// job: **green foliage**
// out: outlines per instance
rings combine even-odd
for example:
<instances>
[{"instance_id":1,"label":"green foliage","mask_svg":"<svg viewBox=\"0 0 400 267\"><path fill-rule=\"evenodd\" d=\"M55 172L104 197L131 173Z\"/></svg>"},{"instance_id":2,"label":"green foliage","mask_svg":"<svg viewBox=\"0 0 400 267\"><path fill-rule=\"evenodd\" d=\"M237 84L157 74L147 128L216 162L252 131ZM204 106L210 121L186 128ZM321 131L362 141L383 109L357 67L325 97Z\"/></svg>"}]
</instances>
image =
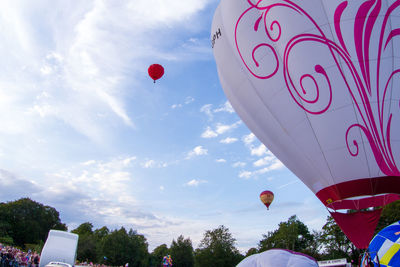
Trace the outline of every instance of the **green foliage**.
<instances>
[{"instance_id":1,"label":"green foliage","mask_svg":"<svg viewBox=\"0 0 400 267\"><path fill-rule=\"evenodd\" d=\"M162 266L162 260L164 256L170 254L169 250L166 244L162 244L154 249L150 256L150 266L158 267ZM173 258L172 258L173 260L175 259Z\"/></svg>"},{"instance_id":2,"label":"green foliage","mask_svg":"<svg viewBox=\"0 0 400 267\"><path fill-rule=\"evenodd\" d=\"M268 250L273 248L277 248L288 249L293 251L302 252L308 249L312 249L310 247L314 239L313 235L309 231L306 225L299 220L294 215L289 218L287 222L281 222L278 229L274 231L267 233L259 243L258 247L260 252Z\"/></svg>"},{"instance_id":3,"label":"green foliage","mask_svg":"<svg viewBox=\"0 0 400 267\"><path fill-rule=\"evenodd\" d=\"M25 249L26 251L30 250L36 252L40 254L44 245L44 242L41 241L37 244L25 244Z\"/></svg>"},{"instance_id":4,"label":"green foliage","mask_svg":"<svg viewBox=\"0 0 400 267\"><path fill-rule=\"evenodd\" d=\"M235 246L235 239L226 227L222 225L215 229L206 231L198 248L194 251L190 238L185 239L181 234L177 239L172 241L170 249L165 243L155 248L151 254L148 253L148 246L146 238L130 228L129 233L123 227L118 230L110 231L106 226L93 230L93 224L89 222L84 222L75 229L70 231L79 235L77 260L116 266L122 266L129 262L129 267L149 266L154 267L162 266L162 258L170 253L175 267L190 267L194 266L203 267L225 267L236 266L243 258ZM268 232L263 237L258 244L258 248L252 248L247 251L246 257L272 248L282 248L304 253L313 257L318 260L340 258L357 261L360 252L347 238L332 217L328 216L326 222L321 231L314 231L310 233L306 225L295 216L291 216L286 222L281 222L277 230ZM27 198L0 204L0 243L16 246L40 252L50 229L67 230L66 225L60 222L59 214L54 208L40 204ZM396 201L384 207L376 232L400 219L400 201Z\"/></svg>"},{"instance_id":5,"label":"green foliage","mask_svg":"<svg viewBox=\"0 0 400 267\"><path fill-rule=\"evenodd\" d=\"M128 262L130 267L141 266L147 266L149 261L148 248L147 242L144 236L138 234L131 229L128 233L123 226L121 229L110 232L106 226L93 231L93 225L88 222L82 224L72 231L74 233L79 234L78 250L77 257L78 261L83 262L106 263L104 264L117 266L124 265Z\"/></svg>"},{"instance_id":6,"label":"green foliage","mask_svg":"<svg viewBox=\"0 0 400 267\"><path fill-rule=\"evenodd\" d=\"M12 237L8 236L2 236L4 237L0 237L0 243L4 244L5 245L12 245L14 243Z\"/></svg>"},{"instance_id":7,"label":"green foliage","mask_svg":"<svg viewBox=\"0 0 400 267\"><path fill-rule=\"evenodd\" d=\"M37 244L42 241L44 242L50 229L63 230L67 230L66 224L61 223L58 211L51 207L43 205L28 198L23 198L15 201L4 203L0 203L0 234L3 236L8 236L12 238L14 245L21 247L28 243L31 244Z\"/></svg>"},{"instance_id":8,"label":"green foliage","mask_svg":"<svg viewBox=\"0 0 400 267\"><path fill-rule=\"evenodd\" d=\"M400 200L399 200L389 204L384 207L383 208L381 216L376 229L375 234L387 226L395 222L400 220Z\"/></svg>"},{"instance_id":9,"label":"green foliage","mask_svg":"<svg viewBox=\"0 0 400 267\"><path fill-rule=\"evenodd\" d=\"M101 227L103 228L97 229L93 232L93 234L97 240L101 240L106 237L109 233L109 229L105 226Z\"/></svg>"},{"instance_id":10,"label":"green foliage","mask_svg":"<svg viewBox=\"0 0 400 267\"><path fill-rule=\"evenodd\" d=\"M134 230L130 230L128 234L123 226L120 230L113 231L105 237L102 243L102 255L107 258L106 265L120 266L129 263L129 266L132 267L147 266L149 260L148 249L148 245L144 236L142 235L138 235Z\"/></svg>"},{"instance_id":11,"label":"green foliage","mask_svg":"<svg viewBox=\"0 0 400 267\"><path fill-rule=\"evenodd\" d=\"M256 248L250 248L247 252L245 256L246 257L250 256L259 252L258 251Z\"/></svg>"},{"instance_id":12,"label":"green foliage","mask_svg":"<svg viewBox=\"0 0 400 267\"><path fill-rule=\"evenodd\" d=\"M98 241L93 234L92 230L93 226L91 223L87 222L83 223L73 230L71 232L79 235L78 244L77 256L77 260L83 262L83 261L90 262L96 262L97 260L97 241Z\"/></svg>"},{"instance_id":13,"label":"green foliage","mask_svg":"<svg viewBox=\"0 0 400 267\"><path fill-rule=\"evenodd\" d=\"M170 249L170 254L172 258L173 262L173 266L178 267L190 267L194 266L194 253L192 243L190 239L186 239L181 235L180 235L177 240L173 240Z\"/></svg>"},{"instance_id":14,"label":"green foliage","mask_svg":"<svg viewBox=\"0 0 400 267\"><path fill-rule=\"evenodd\" d=\"M325 259L346 258L349 260L353 260L357 262L359 254L360 254L360 250L356 248L339 227L331 216L327 216L327 223L323 226L322 231L320 237L320 241L325 249L325 252L322 257Z\"/></svg>"},{"instance_id":15,"label":"green foliage","mask_svg":"<svg viewBox=\"0 0 400 267\"><path fill-rule=\"evenodd\" d=\"M235 241L228 229L222 225L215 229L206 231L202 240L201 240L199 248L195 252L195 266L223 267L227 267L234 266L240 262L243 257L234 245Z\"/></svg>"},{"instance_id":16,"label":"green foliage","mask_svg":"<svg viewBox=\"0 0 400 267\"><path fill-rule=\"evenodd\" d=\"M312 238L305 249L302 250L302 254L303 253L312 257L317 260L322 260L321 249L322 249L321 236L322 235L321 232L313 230L312 234Z\"/></svg>"},{"instance_id":17,"label":"green foliage","mask_svg":"<svg viewBox=\"0 0 400 267\"><path fill-rule=\"evenodd\" d=\"M70 232L80 235L78 236L87 235L92 235L93 233L93 229L92 231L93 226L92 223L88 222L85 222L78 226L79 227L75 229Z\"/></svg>"},{"instance_id":18,"label":"green foliage","mask_svg":"<svg viewBox=\"0 0 400 267\"><path fill-rule=\"evenodd\" d=\"M130 239L130 243L129 244L132 248L133 252L131 255L133 256L133 260L129 261L129 266L138 267L143 266L147 266L149 261L148 244L146 238L142 235L137 234L137 232L130 229L128 235Z\"/></svg>"}]
</instances>

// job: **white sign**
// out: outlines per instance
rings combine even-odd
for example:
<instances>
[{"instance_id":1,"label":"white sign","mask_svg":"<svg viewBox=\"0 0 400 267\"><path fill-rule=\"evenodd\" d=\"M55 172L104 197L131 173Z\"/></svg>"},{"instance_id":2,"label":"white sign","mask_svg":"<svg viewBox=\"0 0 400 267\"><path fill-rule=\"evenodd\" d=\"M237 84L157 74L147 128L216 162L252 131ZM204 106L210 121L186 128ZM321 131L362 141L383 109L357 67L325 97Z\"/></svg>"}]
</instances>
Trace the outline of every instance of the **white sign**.
<instances>
[{"instance_id":1,"label":"white sign","mask_svg":"<svg viewBox=\"0 0 400 267\"><path fill-rule=\"evenodd\" d=\"M322 261L318 261L318 265L321 267L335 266L340 265L345 265L346 267L347 261L344 257L343 259L338 259Z\"/></svg>"}]
</instances>

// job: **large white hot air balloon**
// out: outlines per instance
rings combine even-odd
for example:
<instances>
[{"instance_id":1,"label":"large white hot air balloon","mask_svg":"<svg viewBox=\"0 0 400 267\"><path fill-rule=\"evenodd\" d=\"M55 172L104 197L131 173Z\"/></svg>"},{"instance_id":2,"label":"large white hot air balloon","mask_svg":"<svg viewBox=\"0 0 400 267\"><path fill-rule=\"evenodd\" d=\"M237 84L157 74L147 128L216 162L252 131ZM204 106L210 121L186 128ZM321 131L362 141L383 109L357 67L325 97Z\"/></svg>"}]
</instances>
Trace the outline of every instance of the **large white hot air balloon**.
<instances>
[{"instance_id":1,"label":"large white hot air balloon","mask_svg":"<svg viewBox=\"0 0 400 267\"><path fill-rule=\"evenodd\" d=\"M260 253L251 255L242 260L236 267L318 267L318 264L316 260L309 256L304 254L283 249L271 249Z\"/></svg>"},{"instance_id":2,"label":"large white hot air balloon","mask_svg":"<svg viewBox=\"0 0 400 267\"><path fill-rule=\"evenodd\" d=\"M254 134L296 175L310 188L327 208L347 236L360 248L367 248L382 209L367 209L371 207L380 207L399 198L400 186L400 1L380 0L358 1L330 0L221 0L214 16L211 35L213 49L221 84L234 109ZM354 210L350 213L342 213L337 210Z\"/></svg>"}]
</instances>

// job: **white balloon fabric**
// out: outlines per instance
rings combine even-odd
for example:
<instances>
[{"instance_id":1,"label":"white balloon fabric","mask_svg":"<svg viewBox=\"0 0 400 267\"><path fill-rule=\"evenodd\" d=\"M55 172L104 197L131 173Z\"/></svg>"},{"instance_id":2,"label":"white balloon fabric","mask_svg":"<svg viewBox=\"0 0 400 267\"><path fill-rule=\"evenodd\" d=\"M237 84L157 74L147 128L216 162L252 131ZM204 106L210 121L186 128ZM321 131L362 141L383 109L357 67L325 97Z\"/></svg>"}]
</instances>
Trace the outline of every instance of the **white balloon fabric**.
<instances>
[{"instance_id":1,"label":"white balloon fabric","mask_svg":"<svg viewBox=\"0 0 400 267\"><path fill-rule=\"evenodd\" d=\"M318 267L318 263L313 258L308 256L304 254L294 252L289 250L277 249L272 249L267 251L249 256L242 260L236 267Z\"/></svg>"},{"instance_id":2,"label":"white balloon fabric","mask_svg":"<svg viewBox=\"0 0 400 267\"><path fill-rule=\"evenodd\" d=\"M253 133L295 174L314 192L324 205L334 210L343 209L359 210L374 206L382 206L399 198L400 190L400 72L400 1L382 0L356 1L332 0L221 0L214 16L211 39L221 85L232 106ZM369 196L363 199L354 199L361 196Z\"/></svg>"}]
</instances>

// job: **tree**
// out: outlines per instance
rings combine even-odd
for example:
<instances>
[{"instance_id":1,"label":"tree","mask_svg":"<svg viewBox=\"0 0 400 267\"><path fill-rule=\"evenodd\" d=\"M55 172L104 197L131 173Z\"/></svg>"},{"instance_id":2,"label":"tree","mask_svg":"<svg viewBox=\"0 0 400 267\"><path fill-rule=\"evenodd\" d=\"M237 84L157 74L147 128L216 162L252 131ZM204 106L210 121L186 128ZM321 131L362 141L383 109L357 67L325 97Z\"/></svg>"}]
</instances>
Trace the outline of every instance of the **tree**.
<instances>
[{"instance_id":1,"label":"tree","mask_svg":"<svg viewBox=\"0 0 400 267\"><path fill-rule=\"evenodd\" d=\"M77 256L77 260L82 262L85 261L96 262L98 258L97 255L97 241L94 235L93 234L93 229L92 231L93 226L91 223L87 222L83 223L73 230L71 232L79 235L78 243Z\"/></svg>"},{"instance_id":2,"label":"tree","mask_svg":"<svg viewBox=\"0 0 400 267\"><path fill-rule=\"evenodd\" d=\"M194 253L192 243L190 239L186 239L181 235L180 235L177 240L173 240L171 245L170 248L170 254L172 258L173 262L173 266L178 267L190 267L194 266Z\"/></svg>"},{"instance_id":3,"label":"tree","mask_svg":"<svg viewBox=\"0 0 400 267\"><path fill-rule=\"evenodd\" d=\"M302 252L303 253L308 255L312 257L317 260L322 260L321 250L322 248L321 237L322 233L319 231L312 230L312 238L309 243L307 247L308 248L303 249Z\"/></svg>"},{"instance_id":4,"label":"tree","mask_svg":"<svg viewBox=\"0 0 400 267\"><path fill-rule=\"evenodd\" d=\"M106 226L101 227L103 228L97 229L93 232L94 241L95 239L96 243L96 251L97 259L93 262L100 263L105 263L106 261L105 255L103 255L103 251L102 249L104 242L105 238L109 235L110 231L109 230Z\"/></svg>"},{"instance_id":5,"label":"tree","mask_svg":"<svg viewBox=\"0 0 400 267\"><path fill-rule=\"evenodd\" d=\"M93 232L95 233L93 233L97 240L101 240L106 237L109 233L109 229L105 226L101 227L103 228L97 229Z\"/></svg>"},{"instance_id":6,"label":"tree","mask_svg":"<svg viewBox=\"0 0 400 267\"><path fill-rule=\"evenodd\" d=\"M275 248L289 249L290 250L299 252L303 252L309 248L313 240L313 235L311 235L306 225L302 222L294 215L289 218L287 222L283 222L279 223L279 227L276 231L269 232L265 235L263 235L263 239L259 243L258 247L260 252L270 249Z\"/></svg>"},{"instance_id":7,"label":"tree","mask_svg":"<svg viewBox=\"0 0 400 267\"><path fill-rule=\"evenodd\" d=\"M75 229L70 232L80 235L78 236L85 235L89 235L93 234L93 229L92 231L93 225L93 224L89 222L85 222L80 225Z\"/></svg>"},{"instance_id":8,"label":"tree","mask_svg":"<svg viewBox=\"0 0 400 267\"><path fill-rule=\"evenodd\" d=\"M133 256L129 262L129 266L135 267L146 266L147 266L149 261L148 244L146 238L142 235L138 234L137 232L130 229L128 235L130 239L131 252Z\"/></svg>"},{"instance_id":9,"label":"tree","mask_svg":"<svg viewBox=\"0 0 400 267\"><path fill-rule=\"evenodd\" d=\"M10 237L16 246L24 247L26 243L33 244L37 244L46 240L48 233L50 229L62 230L66 231L67 229L66 225L61 222L58 211L50 206L45 206L28 198L22 198L18 200L5 203L0 203L0 231L2 231L2 235Z\"/></svg>"},{"instance_id":10,"label":"tree","mask_svg":"<svg viewBox=\"0 0 400 267\"><path fill-rule=\"evenodd\" d=\"M102 255L107 258L106 265L120 266L129 263L129 266L132 267L147 266L149 260L148 249L148 245L144 236L138 234L131 229L128 234L123 226L120 230L115 230L105 237L102 243Z\"/></svg>"},{"instance_id":11,"label":"tree","mask_svg":"<svg viewBox=\"0 0 400 267\"><path fill-rule=\"evenodd\" d=\"M250 248L246 253L245 257L251 256L252 255L258 253L258 250L255 248Z\"/></svg>"},{"instance_id":12,"label":"tree","mask_svg":"<svg viewBox=\"0 0 400 267\"><path fill-rule=\"evenodd\" d=\"M240 262L243 257L234 245L236 240L234 239L229 231L229 229L222 225L215 229L206 231L203 238L200 243L199 248L195 252L195 266L223 267L227 267L234 266Z\"/></svg>"},{"instance_id":13,"label":"tree","mask_svg":"<svg viewBox=\"0 0 400 267\"><path fill-rule=\"evenodd\" d=\"M266 233L268 234L263 234L263 236L262 240L259 241L258 247L258 251L261 252L271 249L276 248L280 248L280 246L276 243L278 243L276 239L275 234L278 231L276 230L274 231L270 231Z\"/></svg>"},{"instance_id":14,"label":"tree","mask_svg":"<svg viewBox=\"0 0 400 267\"><path fill-rule=\"evenodd\" d=\"M169 251L169 250L166 244L161 244L163 245L160 245L154 249L150 256L150 266L155 266L160 267L162 263L162 260L164 256L170 254Z\"/></svg>"},{"instance_id":15,"label":"tree","mask_svg":"<svg viewBox=\"0 0 400 267\"><path fill-rule=\"evenodd\" d=\"M320 240L325 250L323 258L328 259L343 258L347 258L357 263L360 252L360 250L356 248L339 227L331 216L327 216L327 223L323 226L320 238Z\"/></svg>"},{"instance_id":16,"label":"tree","mask_svg":"<svg viewBox=\"0 0 400 267\"><path fill-rule=\"evenodd\" d=\"M131 260L131 253L129 243L129 237L125 229L123 226L120 230L116 230L112 231L109 235L105 237L102 250L104 255L107 259L107 265L119 266L124 265Z\"/></svg>"},{"instance_id":17,"label":"tree","mask_svg":"<svg viewBox=\"0 0 400 267\"><path fill-rule=\"evenodd\" d=\"M375 234L387 226L395 222L400 220L400 200L399 200L389 204L384 207L383 208L379 222L375 231Z\"/></svg>"}]
</instances>

